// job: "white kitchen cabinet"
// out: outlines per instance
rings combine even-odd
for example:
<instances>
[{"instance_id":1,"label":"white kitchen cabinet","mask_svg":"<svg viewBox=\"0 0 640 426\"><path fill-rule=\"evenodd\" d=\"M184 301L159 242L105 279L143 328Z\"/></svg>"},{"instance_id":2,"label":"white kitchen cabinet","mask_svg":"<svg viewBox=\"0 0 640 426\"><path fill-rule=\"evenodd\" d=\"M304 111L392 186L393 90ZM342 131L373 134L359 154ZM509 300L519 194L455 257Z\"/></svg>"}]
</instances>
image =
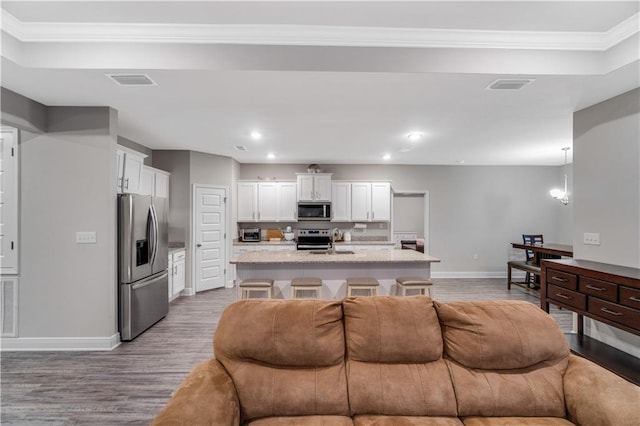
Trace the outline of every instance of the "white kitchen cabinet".
<instances>
[{"instance_id":1,"label":"white kitchen cabinet","mask_svg":"<svg viewBox=\"0 0 640 426\"><path fill-rule=\"evenodd\" d=\"M237 222L252 222L257 221L258 199L258 184L255 182L239 182L237 185Z\"/></svg>"},{"instance_id":2,"label":"white kitchen cabinet","mask_svg":"<svg viewBox=\"0 0 640 426\"><path fill-rule=\"evenodd\" d=\"M18 207L19 184L18 135L18 129L3 126L1 130L0 145L0 274L19 274L19 252L18 248L19 224L20 217Z\"/></svg>"},{"instance_id":3,"label":"white kitchen cabinet","mask_svg":"<svg viewBox=\"0 0 640 426\"><path fill-rule=\"evenodd\" d=\"M285 221L289 222L296 221L296 182L281 182L271 181L269 182L239 182L237 188L238 203L237 208L238 222L280 222Z\"/></svg>"},{"instance_id":4,"label":"white kitchen cabinet","mask_svg":"<svg viewBox=\"0 0 640 426\"><path fill-rule=\"evenodd\" d=\"M296 182L278 182L278 221L282 221L293 222L297 221L297 187Z\"/></svg>"},{"instance_id":5,"label":"white kitchen cabinet","mask_svg":"<svg viewBox=\"0 0 640 426\"><path fill-rule=\"evenodd\" d=\"M117 193L139 193L140 189L140 184L144 161L146 155L118 145L117 152Z\"/></svg>"},{"instance_id":6,"label":"white kitchen cabinet","mask_svg":"<svg viewBox=\"0 0 640 426\"><path fill-rule=\"evenodd\" d=\"M332 184L332 222L341 221L351 221L351 202L352 204L351 195L351 182L334 182Z\"/></svg>"},{"instance_id":7,"label":"white kitchen cabinet","mask_svg":"<svg viewBox=\"0 0 640 426\"><path fill-rule=\"evenodd\" d=\"M307 174L297 174L297 197L298 201L331 201L332 190L331 183L331 173L311 173Z\"/></svg>"},{"instance_id":8,"label":"white kitchen cabinet","mask_svg":"<svg viewBox=\"0 0 640 426\"><path fill-rule=\"evenodd\" d=\"M169 289L169 300L172 300L178 297L185 288L185 264L186 250L180 250L169 254L168 259Z\"/></svg>"},{"instance_id":9,"label":"white kitchen cabinet","mask_svg":"<svg viewBox=\"0 0 640 426\"><path fill-rule=\"evenodd\" d=\"M391 190L389 182L353 182L351 185L351 194L352 198L351 211L351 215L352 221L391 221Z\"/></svg>"},{"instance_id":10,"label":"white kitchen cabinet","mask_svg":"<svg viewBox=\"0 0 640 426\"><path fill-rule=\"evenodd\" d=\"M170 173L147 166L143 166L140 178L140 184L137 193L145 195L150 195L164 198L168 197L168 186Z\"/></svg>"}]
</instances>

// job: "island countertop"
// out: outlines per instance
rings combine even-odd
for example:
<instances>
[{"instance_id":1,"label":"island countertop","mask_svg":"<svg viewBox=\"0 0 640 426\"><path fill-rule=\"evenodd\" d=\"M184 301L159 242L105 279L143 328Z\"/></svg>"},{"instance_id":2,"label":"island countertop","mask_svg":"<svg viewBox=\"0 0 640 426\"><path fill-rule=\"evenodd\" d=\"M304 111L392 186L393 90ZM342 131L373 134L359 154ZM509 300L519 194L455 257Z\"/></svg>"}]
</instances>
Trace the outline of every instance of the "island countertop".
<instances>
[{"instance_id":1,"label":"island countertop","mask_svg":"<svg viewBox=\"0 0 640 426\"><path fill-rule=\"evenodd\" d=\"M270 251L248 252L241 253L235 258L230 261L231 264L338 264L361 263L429 263L440 262L440 259L412 250L406 250L397 249L393 250L354 250L352 254L316 254L311 251Z\"/></svg>"}]
</instances>

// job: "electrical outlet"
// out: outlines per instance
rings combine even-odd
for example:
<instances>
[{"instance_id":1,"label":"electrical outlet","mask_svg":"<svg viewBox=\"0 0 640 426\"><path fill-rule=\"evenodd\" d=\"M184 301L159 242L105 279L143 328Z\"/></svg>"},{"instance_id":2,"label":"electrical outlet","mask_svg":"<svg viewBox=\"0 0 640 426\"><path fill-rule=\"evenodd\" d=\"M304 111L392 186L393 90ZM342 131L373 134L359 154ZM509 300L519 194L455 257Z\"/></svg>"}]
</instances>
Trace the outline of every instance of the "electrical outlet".
<instances>
[{"instance_id":1,"label":"electrical outlet","mask_svg":"<svg viewBox=\"0 0 640 426\"><path fill-rule=\"evenodd\" d=\"M473 260L479 260L479 256L477 253L473 255Z\"/></svg>"},{"instance_id":2,"label":"electrical outlet","mask_svg":"<svg viewBox=\"0 0 640 426\"><path fill-rule=\"evenodd\" d=\"M95 230L90 232L76 232L76 243L83 244L93 244L97 243L97 238Z\"/></svg>"},{"instance_id":3,"label":"electrical outlet","mask_svg":"<svg viewBox=\"0 0 640 426\"><path fill-rule=\"evenodd\" d=\"M589 245L600 245L600 234L598 233L584 233L583 240L584 244Z\"/></svg>"}]
</instances>

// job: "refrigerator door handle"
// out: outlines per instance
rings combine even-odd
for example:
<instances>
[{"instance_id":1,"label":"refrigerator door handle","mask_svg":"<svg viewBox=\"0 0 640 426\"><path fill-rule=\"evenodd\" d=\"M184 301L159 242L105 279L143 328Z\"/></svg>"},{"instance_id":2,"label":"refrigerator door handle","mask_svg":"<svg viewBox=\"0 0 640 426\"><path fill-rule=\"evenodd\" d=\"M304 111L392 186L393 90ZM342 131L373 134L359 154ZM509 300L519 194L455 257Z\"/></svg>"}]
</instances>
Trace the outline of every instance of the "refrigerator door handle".
<instances>
[{"instance_id":1,"label":"refrigerator door handle","mask_svg":"<svg viewBox=\"0 0 640 426\"><path fill-rule=\"evenodd\" d=\"M136 290L147 286L155 283L167 277L168 276L168 272L166 272L161 275L153 279L145 281L141 283L136 284L131 287L132 290Z\"/></svg>"},{"instance_id":2,"label":"refrigerator door handle","mask_svg":"<svg viewBox=\"0 0 640 426\"><path fill-rule=\"evenodd\" d=\"M155 208L152 204L150 207L150 211L152 222L152 229L151 231L153 240L152 243L152 250L150 262L153 266L157 253L159 241L158 243L158 225L156 212Z\"/></svg>"}]
</instances>

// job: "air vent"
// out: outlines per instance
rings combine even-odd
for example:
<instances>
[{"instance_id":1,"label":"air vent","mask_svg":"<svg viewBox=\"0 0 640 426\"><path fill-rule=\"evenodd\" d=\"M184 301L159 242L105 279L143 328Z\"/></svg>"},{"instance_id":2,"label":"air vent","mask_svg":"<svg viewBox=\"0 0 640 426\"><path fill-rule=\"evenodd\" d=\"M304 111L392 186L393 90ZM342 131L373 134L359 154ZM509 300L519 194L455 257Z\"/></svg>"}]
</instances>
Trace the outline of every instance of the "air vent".
<instances>
[{"instance_id":1,"label":"air vent","mask_svg":"<svg viewBox=\"0 0 640 426\"><path fill-rule=\"evenodd\" d=\"M536 80L534 79L498 79L488 86L486 90L518 90Z\"/></svg>"},{"instance_id":2,"label":"air vent","mask_svg":"<svg viewBox=\"0 0 640 426\"><path fill-rule=\"evenodd\" d=\"M106 75L119 85L124 86L156 86L157 84L148 76L144 74L108 74Z\"/></svg>"},{"instance_id":3,"label":"air vent","mask_svg":"<svg viewBox=\"0 0 640 426\"><path fill-rule=\"evenodd\" d=\"M247 148L245 146L239 145L235 145L234 148L235 149L238 151L247 151Z\"/></svg>"}]
</instances>

